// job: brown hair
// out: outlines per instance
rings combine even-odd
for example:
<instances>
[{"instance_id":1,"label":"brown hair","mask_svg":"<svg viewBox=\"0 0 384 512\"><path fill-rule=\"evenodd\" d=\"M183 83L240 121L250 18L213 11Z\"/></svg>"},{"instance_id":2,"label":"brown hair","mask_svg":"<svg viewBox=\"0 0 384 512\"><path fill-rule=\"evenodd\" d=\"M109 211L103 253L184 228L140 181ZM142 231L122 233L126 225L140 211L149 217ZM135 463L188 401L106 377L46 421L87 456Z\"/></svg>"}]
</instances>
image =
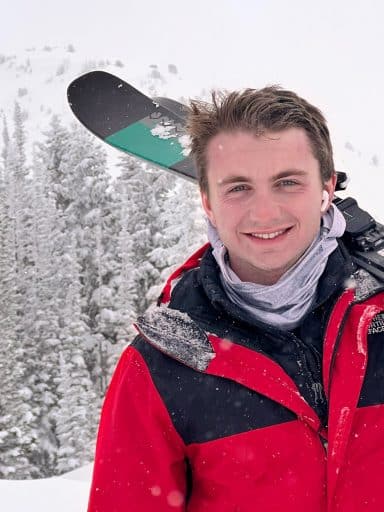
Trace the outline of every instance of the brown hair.
<instances>
[{"instance_id":1,"label":"brown hair","mask_svg":"<svg viewBox=\"0 0 384 512\"><path fill-rule=\"evenodd\" d=\"M187 124L187 129L191 139L191 155L196 162L199 185L204 192L208 193L206 150L210 140L219 133L225 131L244 130L253 133L258 136L267 131L278 131L292 127L304 129L309 139L314 156L319 161L321 177L323 183L331 178L334 172L333 152L328 128L324 117L320 110L293 92L276 86L269 86L259 90L249 89L227 93L212 92L212 103L197 101L191 101Z\"/></svg>"}]
</instances>

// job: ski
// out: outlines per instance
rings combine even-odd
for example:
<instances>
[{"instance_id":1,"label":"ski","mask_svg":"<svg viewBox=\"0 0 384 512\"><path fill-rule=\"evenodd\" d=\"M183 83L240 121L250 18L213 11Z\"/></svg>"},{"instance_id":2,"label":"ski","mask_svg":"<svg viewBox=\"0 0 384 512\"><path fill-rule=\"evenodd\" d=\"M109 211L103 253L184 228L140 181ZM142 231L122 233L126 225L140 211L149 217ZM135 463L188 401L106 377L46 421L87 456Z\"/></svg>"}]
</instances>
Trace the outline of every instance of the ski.
<instances>
[{"instance_id":1,"label":"ski","mask_svg":"<svg viewBox=\"0 0 384 512\"><path fill-rule=\"evenodd\" d=\"M139 158L191 180L196 181L196 174L192 159L185 155L183 140L185 136L185 106L176 101L160 97L153 100L119 78L109 73L102 71L92 71L77 78L69 86L67 91L68 101L73 113L82 124L95 135L105 142L114 147Z\"/></svg>"},{"instance_id":2,"label":"ski","mask_svg":"<svg viewBox=\"0 0 384 512\"><path fill-rule=\"evenodd\" d=\"M165 97L154 97L153 100L161 106L167 109L175 115L177 116L180 121L182 121L183 125L185 124L187 115L187 107L183 104L173 99Z\"/></svg>"}]
</instances>

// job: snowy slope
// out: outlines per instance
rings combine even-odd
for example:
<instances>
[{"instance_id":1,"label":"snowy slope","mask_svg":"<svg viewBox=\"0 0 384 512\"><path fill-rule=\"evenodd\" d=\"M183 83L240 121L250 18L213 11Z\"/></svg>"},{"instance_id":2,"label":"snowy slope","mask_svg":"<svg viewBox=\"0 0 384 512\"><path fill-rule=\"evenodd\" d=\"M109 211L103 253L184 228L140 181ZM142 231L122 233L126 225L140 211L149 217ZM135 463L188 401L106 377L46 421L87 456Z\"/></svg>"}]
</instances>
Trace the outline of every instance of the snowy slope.
<instances>
[{"instance_id":1,"label":"snowy slope","mask_svg":"<svg viewBox=\"0 0 384 512\"><path fill-rule=\"evenodd\" d=\"M70 472L59 477L54 477L46 479L17 481L0 480L1 511L6 512L53 512L82 512L86 511L92 468L91 464L74 471Z\"/></svg>"},{"instance_id":2,"label":"snowy slope","mask_svg":"<svg viewBox=\"0 0 384 512\"><path fill-rule=\"evenodd\" d=\"M58 114L65 124L77 122L71 112L67 102L66 91L69 84L73 79L82 74L95 69L104 70L117 75L131 83L148 94L169 95L178 98L182 95L182 80L175 65L170 63L161 68L154 64L143 65L141 69L132 69L128 62L124 62L111 58L93 58L78 52L69 44L67 47L57 47L29 48L15 55L0 54L0 119L5 116L11 130L15 100L19 103L23 111L27 136L27 147L30 160L31 158L33 143L43 138L43 133L50 121L52 114ZM116 151L105 147L109 155L116 156ZM0 137L0 152L2 147L2 141Z\"/></svg>"},{"instance_id":3,"label":"snowy slope","mask_svg":"<svg viewBox=\"0 0 384 512\"><path fill-rule=\"evenodd\" d=\"M71 80L83 73L96 69L102 69L120 76L138 87L148 91L155 83L157 87L159 95L167 94L179 97L182 91L181 78L174 63L167 65L164 69L160 69L156 64L144 64L140 69L132 69L129 62L125 62L111 58L95 58L79 53L69 45L65 48L59 47L30 48L16 55L0 54L0 79L2 85L0 91L0 112L4 112L8 116L12 114L13 104L16 99L28 111L29 127L40 127L52 112L58 113L68 120L72 119L66 100L66 89Z\"/></svg>"}]
</instances>

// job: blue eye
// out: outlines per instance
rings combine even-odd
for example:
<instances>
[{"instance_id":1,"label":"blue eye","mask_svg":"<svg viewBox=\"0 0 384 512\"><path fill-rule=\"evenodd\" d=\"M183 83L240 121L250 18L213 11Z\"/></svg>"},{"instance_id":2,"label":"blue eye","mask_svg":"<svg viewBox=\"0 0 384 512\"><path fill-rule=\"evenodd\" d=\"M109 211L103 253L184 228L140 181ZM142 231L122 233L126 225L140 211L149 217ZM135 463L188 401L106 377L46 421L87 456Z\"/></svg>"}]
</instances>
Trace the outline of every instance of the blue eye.
<instances>
[{"instance_id":1,"label":"blue eye","mask_svg":"<svg viewBox=\"0 0 384 512\"><path fill-rule=\"evenodd\" d=\"M298 182L294 180L288 179L286 180L282 180L277 183L278 186L281 187L289 187L293 186L298 185Z\"/></svg>"},{"instance_id":2,"label":"blue eye","mask_svg":"<svg viewBox=\"0 0 384 512\"><path fill-rule=\"evenodd\" d=\"M248 190L248 185L244 184L240 184L233 187L229 190L230 193L235 192L240 192L246 190Z\"/></svg>"}]
</instances>

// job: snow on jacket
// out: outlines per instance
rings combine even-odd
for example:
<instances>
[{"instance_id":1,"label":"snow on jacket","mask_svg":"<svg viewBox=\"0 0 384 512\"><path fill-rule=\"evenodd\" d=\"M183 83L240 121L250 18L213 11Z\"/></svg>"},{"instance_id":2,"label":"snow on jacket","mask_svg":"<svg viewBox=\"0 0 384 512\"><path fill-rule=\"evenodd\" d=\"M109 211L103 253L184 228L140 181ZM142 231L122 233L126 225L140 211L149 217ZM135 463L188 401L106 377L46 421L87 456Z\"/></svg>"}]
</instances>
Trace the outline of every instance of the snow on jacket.
<instances>
[{"instance_id":1,"label":"snow on jacket","mask_svg":"<svg viewBox=\"0 0 384 512\"><path fill-rule=\"evenodd\" d=\"M171 277L164 290L160 306L148 312L137 324L139 335L123 354L112 379L104 404L99 430L89 512L206 512L299 512L371 512L384 510L384 294L380 283L363 270L354 268L347 254L340 247L332 254L319 284L316 305L294 332L286 332L254 321L228 301L220 286L217 267L210 250L204 247Z\"/></svg>"}]
</instances>

